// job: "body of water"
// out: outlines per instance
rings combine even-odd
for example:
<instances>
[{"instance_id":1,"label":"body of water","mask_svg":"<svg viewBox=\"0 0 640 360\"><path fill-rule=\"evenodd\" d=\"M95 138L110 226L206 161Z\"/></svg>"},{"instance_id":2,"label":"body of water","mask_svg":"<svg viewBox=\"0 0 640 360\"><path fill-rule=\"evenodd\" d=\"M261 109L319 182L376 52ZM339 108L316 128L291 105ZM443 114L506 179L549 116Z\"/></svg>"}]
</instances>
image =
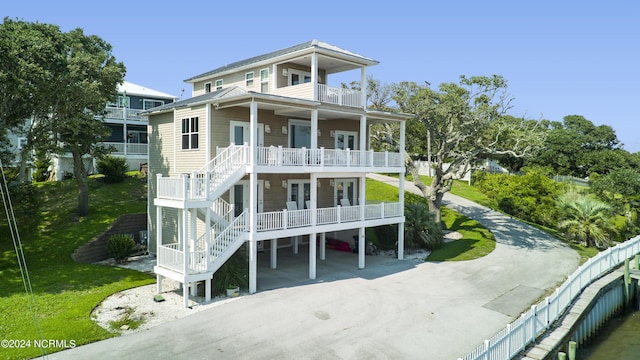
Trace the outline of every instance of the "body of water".
<instances>
[{"instance_id":1,"label":"body of water","mask_svg":"<svg viewBox=\"0 0 640 360\"><path fill-rule=\"evenodd\" d=\"M594 360L636 360L640 359L640 311L635 311L625 315L615 318L609 320L594 339L585 347L578 350L577 359L581 360L585 359Z\"/></svg>"}]
</instances>

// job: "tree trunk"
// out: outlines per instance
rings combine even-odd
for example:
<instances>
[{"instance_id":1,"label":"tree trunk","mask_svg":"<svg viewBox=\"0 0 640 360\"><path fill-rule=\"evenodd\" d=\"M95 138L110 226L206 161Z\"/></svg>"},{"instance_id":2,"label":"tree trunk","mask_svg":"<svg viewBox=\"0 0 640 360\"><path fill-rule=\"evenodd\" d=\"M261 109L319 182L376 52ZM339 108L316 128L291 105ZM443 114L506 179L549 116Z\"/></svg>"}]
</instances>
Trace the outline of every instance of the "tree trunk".
<instances>
[{"instance_id":1,"label":"tree trunk","mask_svg":"<svg viewBox=\"0 0 640 360\"><path fill-rule=\"evenodd\" d=\"M78 203L77 216L84 216L88 215L89 211L89 201L88 184L88 180L86 172L83 165L82 159L82 155L75 153L77 152L72 151L73 156L74 170L74 176L76 180L78 187Z\"/></svg>"},{"instance_id":2,"label":"tree trunk","mask_svg":"<svg viewBox=\"0 0 640 360\"><path fill-rule=\"evenodd\" d=\"M434 195L427 198L427 200L430 212L435 215L434 216L434 221L442 228L441 208L442 204L442 199L444 194L438 192Z\"/></svg>"}]
</instances>

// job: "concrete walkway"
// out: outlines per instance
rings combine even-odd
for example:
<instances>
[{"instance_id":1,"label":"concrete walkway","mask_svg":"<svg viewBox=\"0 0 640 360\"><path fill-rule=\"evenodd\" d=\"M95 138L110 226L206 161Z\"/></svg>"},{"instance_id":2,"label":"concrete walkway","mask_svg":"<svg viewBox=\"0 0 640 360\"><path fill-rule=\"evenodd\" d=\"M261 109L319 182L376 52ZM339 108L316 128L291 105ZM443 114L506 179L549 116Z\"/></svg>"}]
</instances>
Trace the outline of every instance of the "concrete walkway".
<instances>
[{"instance_id":1,"label":"concrete walkway","mask_svg":"<svg viewBox=\"0 0 640 360\"><path fill-rule=\"evenodd\" d=\"M138 359L142 358L171 359L215 358L221 359L456 359L466 354L513 320L577 268L579 259L575 252L558 240L532 227L458 197L446 195L446 206L477 220L494 232L497 242L495 250L485 257L471 261L434 263L409 260L401 261L367 257L368 265L366 269L356 271L357 261L351 269L338 273L322 273L321 268L329 269L328 264L319 261L318 279L313 281L292 282L289 286L256 293L208 310L140 332L87 345L51 355L48 359ZM377 180L397 185L397 179L371 175ZM405 183L407 191L418 191L411 183Z\"/></svg>"}]
</instances>

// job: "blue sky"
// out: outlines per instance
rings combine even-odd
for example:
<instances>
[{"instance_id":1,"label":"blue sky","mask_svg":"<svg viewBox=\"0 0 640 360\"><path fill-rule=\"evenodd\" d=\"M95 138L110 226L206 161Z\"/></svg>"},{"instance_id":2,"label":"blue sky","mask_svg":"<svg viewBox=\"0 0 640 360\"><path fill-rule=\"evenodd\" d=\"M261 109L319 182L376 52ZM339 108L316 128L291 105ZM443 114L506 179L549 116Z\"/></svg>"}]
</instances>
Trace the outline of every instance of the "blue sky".
<instances>
[{"instance_id":1,"label":"blue sky","mask_svg":"<svg viewBox=\"0 0 640 360\"><path fill-rule=\"evenodd\" d=\"M23 0L3 3L0 9L1 16L59 25L64 32L80 26L88 34L98 35L112 45L114 55L127 66L127 81L178 96L190 97L190 89L182 80L228 63L314 39L318 39L380 61L367 72L384 83L405 81L429 82L434 86L443 82L457 82L459 75L502 75L508 81L510 94L515 98L510 115L561 121L564 116L574 114L582 115L597 125L606 124L614 128L625 149L632 152L640 151L640 45L640 3L632 0L609 1L429 1L360 2L352 1L279 1L265 2L215 1L149 2L35 1ZM330 84L359 79L358 73L351 79L329 79Z\"/></svg>"}]
</instances>

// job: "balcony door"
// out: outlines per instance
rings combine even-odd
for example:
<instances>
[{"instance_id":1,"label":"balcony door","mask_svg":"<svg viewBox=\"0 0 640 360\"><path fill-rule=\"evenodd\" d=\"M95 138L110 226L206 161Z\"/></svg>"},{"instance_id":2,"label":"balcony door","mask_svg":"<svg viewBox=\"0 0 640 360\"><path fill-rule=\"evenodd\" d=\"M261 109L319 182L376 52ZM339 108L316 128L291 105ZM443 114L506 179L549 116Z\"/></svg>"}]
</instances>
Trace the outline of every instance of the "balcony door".
<instances>
[{"instance_id":1,"label":"balcony door","mask_svg":"<svg viewBox=\"0 0 640 360\"><path fill-rule=\"evenodd\" d=\"M287 201L292 201L296 203L299 210L308 208L307 203L310 199L310 181L306 180L297 180L288 180L288 188Z\"/></svg>"},{"instance_id":2,"label":"balcony door","mask_svg":"<svg viewBox=\"0 0 640 360\"><path fill-rule=\"evenodd\" d=\"M351 206L358 204L357 203L356 179L334 179L334 205L336 206L340 205L343 206L348 203Z\"/></svg>"},{"instance_id":3,"label":"balcony door","mask_svg":"<svg viewBox=\"0 0 640 360\"><path fill-rule=\"evenodd\" d=\"M250 139L250 123L243 121L235 121L231 120L230 123L230 143L237 145L241 145L245 143L249 143ZM264 137L264 124L258 122L258 133L257 146L262 148Z\"/></svg>"},{"instance_id":4,"label":"balcony door","mask_svg":"<svg viewBox=\"0 0 640 360\"><path fill-rule=\"evenodd\" d=\"M241 180L234 185L231 189L230 194L230 203L234 205L234 216L239 216L244 210L250 208L250 193L249 191L250 187L249 180ZM263 212L263 196L264 180L258 180L256 189L257 193L257 212Z\"/></svg>"},{"instance_id":5,"label":"balcony door","mask_svg":"<svg viewBox=\"0 0 640 360\"><path fill-rule=\"evenodd\" d=\"M349 131L335 130L335 148L344 150L345 149L358 150L358 133Z\"/></svg>"}]
</instances>

